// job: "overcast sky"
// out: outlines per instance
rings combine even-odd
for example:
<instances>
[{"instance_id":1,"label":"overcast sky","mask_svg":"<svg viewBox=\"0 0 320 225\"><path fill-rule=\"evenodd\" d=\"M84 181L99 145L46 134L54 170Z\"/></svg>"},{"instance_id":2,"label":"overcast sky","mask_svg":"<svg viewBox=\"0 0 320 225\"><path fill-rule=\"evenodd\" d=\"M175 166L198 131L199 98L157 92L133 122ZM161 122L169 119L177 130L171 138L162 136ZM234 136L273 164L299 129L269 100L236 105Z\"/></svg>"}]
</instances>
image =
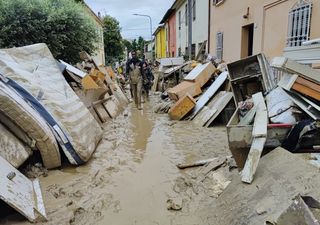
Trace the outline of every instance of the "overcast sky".
<instances>
[{"instance_id":1,"label":"overcast sky","mask_svg":"<svg viewBox=\"0 0 320 225\"><path fill-rule=\"evenodd\" d=\"M101 12L102 15L107 14L112 16L116 18L120 23L122 30L122 34L123 38L129 39L133 39L141 36L146 39L150 39L150 23L148 18L135 16L133 15L134 13L151 15L152 19L153 27L153 31L155 30L163 16L172 4L174 0L161 0L157 1L153 0L85 0L86 3L92 8L94 12Z\"/></svg>"}]
</instances>

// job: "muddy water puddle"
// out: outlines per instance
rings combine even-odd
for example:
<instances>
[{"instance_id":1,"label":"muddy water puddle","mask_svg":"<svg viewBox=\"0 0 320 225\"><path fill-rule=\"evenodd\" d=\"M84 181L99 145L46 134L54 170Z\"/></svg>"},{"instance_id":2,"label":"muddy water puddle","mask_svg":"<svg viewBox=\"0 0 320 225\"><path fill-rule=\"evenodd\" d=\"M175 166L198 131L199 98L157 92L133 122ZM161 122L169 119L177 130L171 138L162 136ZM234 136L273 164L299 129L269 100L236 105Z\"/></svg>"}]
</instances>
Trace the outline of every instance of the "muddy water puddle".
<instances>
[{"instance_id":1,"label":"muddy water puddle","mask_svg":"<svg viewBox=\"0 0 320 225\"><path fill-rule=\"evenodd\" d=\"M89 163L80 167L66 167L60 170L49 171L49 176L40 178L42 185L49 221L41 224L84 224L113 225L151 225L156 224L167 225L194 225L211 224L204 218L211 212L201 210L211 205L215 199L208 196L206 192L198 191L198 187L188 180L188 171L179 171L175 165L181 162L196 160L228 155L226 135L225 128L206 129L197 127L190 122L171 122L166 115L153 114L152 103L145 104L143 111L139 111L131 105L127 108L127 116L121 115L104 127L105 133L104 137ZM181 210L168 210L167 200L176 199L181 203ZM28 224L19 220L9 218L3 224Z\"/></svg>"}]
</instances>

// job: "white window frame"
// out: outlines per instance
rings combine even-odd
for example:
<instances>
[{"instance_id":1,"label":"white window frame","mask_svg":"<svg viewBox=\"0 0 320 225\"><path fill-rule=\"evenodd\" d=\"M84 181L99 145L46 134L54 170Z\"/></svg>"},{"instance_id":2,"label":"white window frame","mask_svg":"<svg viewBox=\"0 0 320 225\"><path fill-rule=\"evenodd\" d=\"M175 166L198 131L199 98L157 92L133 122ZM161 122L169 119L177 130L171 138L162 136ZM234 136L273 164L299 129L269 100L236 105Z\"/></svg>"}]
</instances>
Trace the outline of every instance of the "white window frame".
<instances>
[{"instance_id":1,"label":"white window frame","mask_svg":"<svg viewBox=\"0 0 320 225\"><path fill-rule=\"evenodd\" d=\"M309 0L299 0L293 7L289 13L288 24L287 45L287 47L292 47L301 46L303 42L308 41L310 38L311 17L312 15L312 2Z\"/></svg>"}]
</instances>

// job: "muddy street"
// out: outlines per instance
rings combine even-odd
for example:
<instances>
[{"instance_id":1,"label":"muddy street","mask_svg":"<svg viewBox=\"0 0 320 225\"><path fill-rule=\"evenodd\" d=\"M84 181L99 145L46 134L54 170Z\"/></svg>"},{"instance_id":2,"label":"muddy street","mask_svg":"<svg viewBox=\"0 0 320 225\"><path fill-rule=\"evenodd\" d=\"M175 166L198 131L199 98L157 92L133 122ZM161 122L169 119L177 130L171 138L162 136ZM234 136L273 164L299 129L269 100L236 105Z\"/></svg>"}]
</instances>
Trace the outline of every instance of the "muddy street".
<instances>
[{"instance_id":1,"label":"muddy street","mask_svg":"<svg viewBox=\"0 0 320 225\"><path fill-rule=\"evenodd\" d=\"M221 189L217 183L200 186L196 183L193 174L197 174L198 168L181 171L175 165L182 162L228 155L225 127L206 129L194 126L191 122L171 122L166 115L153 113L153 106L159 96L153 96L150 103L145 103L143 111L138 111L131 103L123 114L113 121L106 124L104 128L104 137L90 162L85 165L78 167L64 167L59 170L48 171L47 175L40 178L49 220L46 224L117 224L121 225L180 224L210 224L207 220L211 212L207 207L213 204ZM25 224L24 220L15 214L5 220L3 224ZM227 182L230 170L225 169L220 176ZM170 202L178 205L179 208L169 209Z\"/></svg>"}]
</instances>

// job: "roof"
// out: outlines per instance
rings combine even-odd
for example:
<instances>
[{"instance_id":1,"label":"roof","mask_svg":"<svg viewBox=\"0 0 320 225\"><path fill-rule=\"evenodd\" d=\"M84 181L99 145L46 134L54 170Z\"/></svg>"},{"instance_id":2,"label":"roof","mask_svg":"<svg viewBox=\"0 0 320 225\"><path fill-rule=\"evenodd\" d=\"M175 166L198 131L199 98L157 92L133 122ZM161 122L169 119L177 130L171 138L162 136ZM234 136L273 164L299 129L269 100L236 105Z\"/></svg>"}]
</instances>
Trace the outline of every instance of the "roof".
<instances>
[{"instance_id":1,"label":"roof","mask_svg":"<svg viewBox=\"0 0 320 225\"><path fill-rule=\"evenodd\" d=\"M95 20L97 22L102 26L103 26L103 22L101 21L100 17L98 17L94 11L84 2L83 3L83 4L88 11Z\"/></svg>"},{"instance_id":2,"label":"roof","mask_svg":"<svg viewBox=\"0 0 320 225\"><path fill-rule=\"evenodd\" d=\"M169 8L164 16L160 22L160 24L165 23L170 17L174 12L175 14L175 10L183 4L186 0L175 0L171 7Z\"/></svg>"},{"instance_id":3,"label":"roof","mask_svg":"<svg viewBox=\"0 0 320 225\"><path fill-rule=\"evenodd\" d=\"M164 28L164 24L160 24L157 28L153 34L153 36L157 36L156 35L160 30Z\"/></svg>"},{"instance_id":4,"label":"roof","mask_svg":"<svg viewBox=\"0 0 320 225\"><path fill-rule=\"evenodd\" d=\"M170 8L166 13L160 22L160 24L165 23L175 11L175 9Z\"/></svg>"}]
</instances>

